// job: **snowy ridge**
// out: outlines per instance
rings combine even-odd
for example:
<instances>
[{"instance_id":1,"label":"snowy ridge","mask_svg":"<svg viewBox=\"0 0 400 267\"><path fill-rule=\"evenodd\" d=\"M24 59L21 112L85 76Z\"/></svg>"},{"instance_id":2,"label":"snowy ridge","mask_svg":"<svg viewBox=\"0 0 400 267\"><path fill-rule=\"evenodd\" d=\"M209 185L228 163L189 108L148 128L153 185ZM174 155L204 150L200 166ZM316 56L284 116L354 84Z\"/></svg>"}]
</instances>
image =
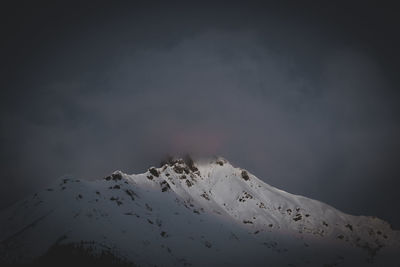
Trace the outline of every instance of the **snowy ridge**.
<instances>
[{"instance_id":1,"label":"snowy ridge","mask_svg":"<svg viewBox=\"0 0 400 267\"><path fill-rule=\"evenodd\" d=\"M61 179L52 186L21 201L0 213L0 262L29 262L46 253L50 247L60 244L83 243L97 253L106 250L137 265L144 266L227 266L235 265L276 266L296 265L321 266L325 264L332 266L400 266L396 255L400 250L400 233L390 228L389 224L377 218L347 215L321 202L288 193L270 186L245 170L234 167L223 158L197 162L187 159L171 160L159 168L152 167L144 174L128 175L118 171L103 179L94 181L82 181L70 179Z\"/></svg>"}]
</instances>

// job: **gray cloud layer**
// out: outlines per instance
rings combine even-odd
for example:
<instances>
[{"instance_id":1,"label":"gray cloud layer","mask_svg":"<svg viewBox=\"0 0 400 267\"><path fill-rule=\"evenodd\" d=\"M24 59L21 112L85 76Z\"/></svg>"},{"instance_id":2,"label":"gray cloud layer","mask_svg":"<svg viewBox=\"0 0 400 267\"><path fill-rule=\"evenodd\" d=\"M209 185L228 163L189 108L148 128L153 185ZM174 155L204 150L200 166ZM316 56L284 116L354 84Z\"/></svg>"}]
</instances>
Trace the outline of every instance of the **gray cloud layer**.
<instances>
[{"instance_id":1,"label":"gray cloud layer","mask_svg":"<svg viewBox=\"0 0 400 267\"><path fill-rule=\"evenodd\" d=\"M143 171L150 165L155 165L164 155L189 152L201 156L222 155L236 165L247 169L268 183L285 190L321 200L347 212L381 216L398 226L400 219L389 206L397 203L398 173L396 163L399 153L399 124L394 85L389 81L376 57L355 45L338 44L336 33L321 33L318 28L292 24L274 17L261 23L232 28L213 24L202 27L177 26L174 20L166 20L167 26L160 23L143 24L148 19L119 17L99 25L92 24L71 35L65 34L58 40L52 40L43 51L38 51L24 68L26 76L3 99L1 131L3 180L9 180L9 186L1 188L2 204L7 205L23 193L40 188L53 179L66 174L92 179L101 177L117 169L130 173ZM175 31L163 31L164 27L173 27Z\"/></svg>"}]
</instances>

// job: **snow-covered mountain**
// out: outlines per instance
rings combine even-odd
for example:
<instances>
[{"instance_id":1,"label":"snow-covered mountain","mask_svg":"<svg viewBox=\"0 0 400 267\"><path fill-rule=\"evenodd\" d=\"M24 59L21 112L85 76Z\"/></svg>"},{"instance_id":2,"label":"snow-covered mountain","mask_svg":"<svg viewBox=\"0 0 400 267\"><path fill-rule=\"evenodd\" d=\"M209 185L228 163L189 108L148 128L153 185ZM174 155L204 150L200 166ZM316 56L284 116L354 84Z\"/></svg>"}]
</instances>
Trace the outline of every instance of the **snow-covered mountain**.
<instances>
[{"instance_id":1,"label":"snow-covered mountain","mask_svg":"<svg viewBox=\"0 0 400 267\"><path fill-rule=\"evenodd\" d=\"M321 202L288 193L270 186L243 169L234 167L223 158L194 162L190 160L171 160L159 168L150 168L145 174L129 175L118 171L103 179L92 181L61 179L45 190L28 197L0 213L0 263L38 263L58 248L79 248L97 257L108 255L125 263L132 263L137 266L400 266L400 232L392 230L389 224L375 217L354 216L343 213Z\"/></svg>"}]
</instances>

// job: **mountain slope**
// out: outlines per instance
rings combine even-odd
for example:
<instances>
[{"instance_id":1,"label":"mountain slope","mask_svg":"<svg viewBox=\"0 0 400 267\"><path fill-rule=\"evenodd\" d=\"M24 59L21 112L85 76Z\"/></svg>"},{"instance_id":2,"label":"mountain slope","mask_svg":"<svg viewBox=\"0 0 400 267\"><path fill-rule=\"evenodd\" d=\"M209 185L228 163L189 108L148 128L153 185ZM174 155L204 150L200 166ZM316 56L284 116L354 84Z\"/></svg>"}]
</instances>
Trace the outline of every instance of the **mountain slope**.
<instances>
[{"instance_id":1,"label":"mountain slope","mask_svg":"<svg viewBox=\"0 0 400 267\"><path fill-rule=\"evenodd\" d=\"M54 246L78 244L96 255L106 252L116 257L141 266L241 266L245 265L262 266L268 265L273 266L358 266L400 266L395 253L400 252L400 235L398 231L393 231L387 223L377 218L347 215L323 203L279 190L266 184L253 175L242 169L234 167L223 158L195 163L190 160L173 160L158 168L151 168L144 174L128 175L118 171L103 179L94 181L82 181L70 179L59 180L53 186L18 203L0 213L0 260L6 263L29 263L44 255Z\"/></svg>"}]
</instances>

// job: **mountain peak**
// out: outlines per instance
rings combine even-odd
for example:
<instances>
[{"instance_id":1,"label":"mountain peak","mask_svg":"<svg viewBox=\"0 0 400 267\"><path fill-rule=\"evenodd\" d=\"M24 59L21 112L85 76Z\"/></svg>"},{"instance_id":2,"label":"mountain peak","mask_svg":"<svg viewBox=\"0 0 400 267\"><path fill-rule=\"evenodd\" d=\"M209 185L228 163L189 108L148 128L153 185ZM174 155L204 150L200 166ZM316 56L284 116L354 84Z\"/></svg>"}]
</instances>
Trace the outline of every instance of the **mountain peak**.
<instances>
[{"instance_id":1,"label":"mountain peak","mask_svg":"<svg viewBox=\"0 0 400 267\"><path fill-rule=\"evenodd\" d=\"M0 213L0 262L28 262L43 254L54 245L87 242L91 250L100 252L106 249L108 253L118 254L140 265L188 266L248 264L264 266L267 257L270 264L278 266L290 264L301 265L303 257L310 258L310 266L333 265L339 261L354 265L365 261L382 263L381 259L386 259L388 254L394 257L400 246L400 232L393 231L387 223L377 218L347 215L321 202L304 197L291 194L268 185L246 170L232 166L227 160L221 157L197 160L188 157L168 160L159 167L150 167L145 173L128 175L118 170L103 179L92 181L66 179L43 191L31 196ZM193 255L192 251L198 251L200 256ZM217 265L213 259L220 259ZM155 252L159 257L151 257ZM207 259L200 255L208 255Z\"/></svg>"}]
</instances>

